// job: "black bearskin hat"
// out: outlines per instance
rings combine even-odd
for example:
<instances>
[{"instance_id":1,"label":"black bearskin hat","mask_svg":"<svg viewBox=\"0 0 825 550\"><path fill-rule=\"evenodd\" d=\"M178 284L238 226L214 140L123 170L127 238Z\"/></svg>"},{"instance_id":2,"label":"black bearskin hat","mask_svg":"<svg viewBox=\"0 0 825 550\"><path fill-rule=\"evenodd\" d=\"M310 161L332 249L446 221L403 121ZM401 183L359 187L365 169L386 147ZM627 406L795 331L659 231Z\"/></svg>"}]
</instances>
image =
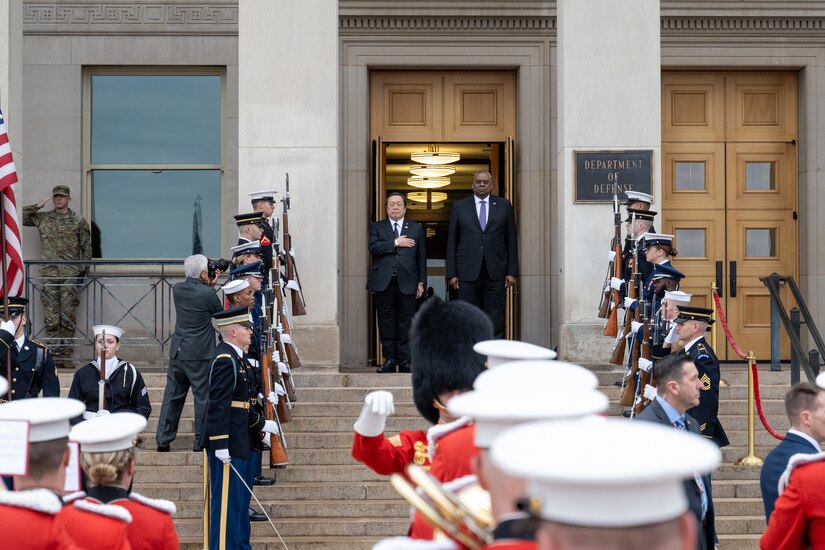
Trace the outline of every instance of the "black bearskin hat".
<instances>
[{"instance_id":1,"label":"black bearskin hat","mask_svg":"<svg viewBox=\"0 0 825 550\"><path fill-rule=\"evenodd\" d=\"M439 419L439 410L432 404L439 394L459 390L470 390L476 377L485 369L485 357L475 352L472 347L478 342L493 338L493 327L489 317L474 305L461 301L445 302L437 297L430 297L413 318L410 333L410 350L413 396L416 407L423 417L435 425Z\"/></svg>"}]
</instances>

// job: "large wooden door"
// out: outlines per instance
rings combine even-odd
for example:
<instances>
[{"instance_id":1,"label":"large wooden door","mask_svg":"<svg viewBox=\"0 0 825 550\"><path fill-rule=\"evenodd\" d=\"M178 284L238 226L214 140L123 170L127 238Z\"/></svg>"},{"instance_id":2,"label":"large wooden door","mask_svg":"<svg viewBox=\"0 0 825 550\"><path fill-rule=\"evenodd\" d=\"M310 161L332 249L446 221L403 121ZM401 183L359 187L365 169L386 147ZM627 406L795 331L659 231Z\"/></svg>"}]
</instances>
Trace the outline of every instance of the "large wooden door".
<instances>
[{"instance_id":1,"label":"large wooden door","mask_svg":"<svg viewBox=\"0 0 825 550\"><path fill-rule=\"evenodd\" d=\"M734 339L745 350L753 350L759 359L769 357L770 301L767 290L758 278L774 272L798 276L798 234L796 224L797 192L796 159L797 152L796 77L793 73L674 73L663 74L663 188L662 215L663 231L676 235L675 244L679 254L673 263L687 275L682 289L695 295L692 304L711 308L710 285L716 283ZM736 359L727 346L719 345L718 355L724 359Z\"/></svg>"}]
</instances>

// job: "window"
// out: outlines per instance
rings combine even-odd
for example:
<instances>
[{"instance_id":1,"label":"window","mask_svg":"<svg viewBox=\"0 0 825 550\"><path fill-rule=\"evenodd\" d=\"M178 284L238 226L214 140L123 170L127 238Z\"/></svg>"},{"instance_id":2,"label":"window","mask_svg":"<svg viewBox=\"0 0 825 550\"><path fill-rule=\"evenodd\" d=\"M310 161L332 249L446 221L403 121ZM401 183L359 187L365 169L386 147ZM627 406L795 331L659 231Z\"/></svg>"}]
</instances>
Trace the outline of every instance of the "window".
<instances>
[{"instance_id":1,"label":"window","mask_svg":"<svg viewBox=\"0 0 825 550\"><path fill-rule=\"evenodd\" d=\"M705 190L705 162L689 162L677 161L675 164L675 191L701 191Z\"/></svg>"},{"instance_id":2,"label":"window","mask_svg":"<svg viewBox=\"0 0 825 550\"><path fill-rule=\"evenodd\" d=\"M140 70L122 69L89 70L87 84L87 146L84 153L95 256L103 258L182 258L199 251L209 256L219 256L221 251L222 131L222 70L200 71Z\"/></svg>"}]
</instances>

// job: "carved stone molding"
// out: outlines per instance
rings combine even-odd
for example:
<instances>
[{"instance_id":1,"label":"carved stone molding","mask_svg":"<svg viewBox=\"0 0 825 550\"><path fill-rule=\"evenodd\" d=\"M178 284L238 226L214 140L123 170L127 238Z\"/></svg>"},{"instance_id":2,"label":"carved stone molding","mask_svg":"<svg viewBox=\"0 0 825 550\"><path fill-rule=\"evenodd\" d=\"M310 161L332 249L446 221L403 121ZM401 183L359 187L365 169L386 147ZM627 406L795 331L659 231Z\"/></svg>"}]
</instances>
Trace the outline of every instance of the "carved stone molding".
<instances>
[{"instance_id":1,"label":"carved stone molding","mask_svg":"<svg viewBox=\"0 0 825 550\"><path fill-rule=\"evenodd\" d=\"M787 33L822 32L825 28L825 17L786 17L782 18L764 17L663 17L661 23L661 29L663 33L696 32L776 32Z\"/></svg>"},{"instance_id":2,"label":"carved stone molding","mask_svg":"<svg viewBox=\"0 0 825 550\"><path fill-rule=\"evenodd\" d=\"M106 2L87 2L63 1L47 2L25 1L23 12L23 34L127 34L201 34L238 35L238 1L190 2L186 1L168 2L143 2L110 0Z\"/></svg>"},{"instance_id":3,"label":"carved stone molding","mask_svg":"<svg viewBox=\"0 0 825 550\"><path fill-rule=\"evenodd\" d=\"M396 16L388 17L377 15L373 16L344 16L339 19L339 30L341 34L371 32L471 32L476 31L510 33L516 31L522 33L546 33L555 34L556 22L555 17L486 17L466 16L432 17L416 16L408 17Z\"/></svg>"}]
</instances>

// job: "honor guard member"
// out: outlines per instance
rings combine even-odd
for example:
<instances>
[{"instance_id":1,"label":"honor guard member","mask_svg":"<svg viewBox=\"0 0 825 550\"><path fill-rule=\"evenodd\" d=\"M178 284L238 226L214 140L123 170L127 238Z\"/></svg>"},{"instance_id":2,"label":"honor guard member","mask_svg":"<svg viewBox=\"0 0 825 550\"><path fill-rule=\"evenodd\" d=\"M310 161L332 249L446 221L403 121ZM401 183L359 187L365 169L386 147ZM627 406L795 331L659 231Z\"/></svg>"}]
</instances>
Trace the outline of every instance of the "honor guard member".
<instances>
[{"instance_id":1,"label":"honor guard member","mask_svg":"<svg viewBox=\"0 0 825 550\"><path fill-rule=\"evenodd\" d=\"M811 451L806 450L790 457L787 467L779 479L778 486L779 495L774 504L767 528L760 541L760 549L765 550L784 550L808 548L817 549L825 547L825 472L825 453L805 454ZM817 375L816 384L819 388L825 388L825 373Z\"/></svg>"},{"instance_id":2,"label":"honor guard member","mask_svg":"<svg viewBox=\"0 0 825 550\"><path fill-rule=\"evenodd\" d=\"M264 234L262 226L262 212L253 212L251 213L239 214L234 217L238 230L238 244L242 244L256 241L260 242Z\"/></svg>"},{"instance_id":3,"label":"honor guard member","mask_svg":"<svg viewBox=\"0 0 825 550\"><path fill-rule=\"evenodd\" d=\"M130 513L132 520L127 529L128 539L132 550L177 550L179 546L178 536L171 516L177 511L172 501L148 498L128 489L135 475L136 463L136 442L140 432L146 427L147 420L139 414L125 412L91 419L74 426L69 439L80 444L80 464L87 477L88 489L85 497L79 497L73 502L83 502L94 505L108 504L122 507Z\"/></svg>"},{"instance_id":4,"label":"honor guard member","mask_svg":"<svg viewBox=\"0 0 825 550\"><path fill-rule=\"evenodd\" d=\"M663 346L671 352L679 351L683 346L684 342L679 347L679 339L676 333L676 325L674 322L679 313L679 307L690 304L693 295L677 289L677 291L666 291L660 309L660 316L663 320L664 325L663 331L666 335L663 342Z\"/></svg>"},{"instance_id":5,"label":"honor guard member","mask_svg":"<svg viewBox=\"0 0 825 550\"><path fill-rule=\"evenodd\" d=\"M12 366L11 399L17 399L37 397L41 394L45 397L58 397L60 392L59 382L55 372L55 363L47 346L29 339L26 335L27 316L25 310L28 299L21 297L8 297L8 311L10 320L13 324L14 339L5 346L7 338L0 338L0 366L5 367L7 349L11 356ZM0 318L5 315L5 307L0 300ZM0 400L9 400L9 396L4 391L0 393Z\"/></svg>"},{"instance_id":6,"label":"honor guard member","mask_svg":"<svg viewBox=\"0 0 825 550\"><path fill-rule=\"evenodd\" d=\"M721 463L721 452L716 446L701 438L652 423L626 421L622 419L589 417L574 420L534 422L509 429L493 441L491 455L493 463L508 474L527 480L527 496L523 503L537 524L537 541L539 549L648 550L695 550L697 537L695 521L689 509L683 482L698 474L708 474Z\"/></svg>"},{"instance_id":7,"label":"honor guard member","mask_svg":"<svg viewBox=\"0 0 825 550\"><path fill-rule=\"evenodd\" d=\"M652 270L652 266L647 261L641 247L641 237L652 230L653 222L657 212L628 208L628 216L625 221L627 235L622 260L622 278L611 277L611 287L621 292L623 297L628 295L628 285L634 284L632 277L634 260L638 256L638 270L641 274L642 282L646 280Z\"/></svg>"},{"instance_id":8,"label":"honor guard member","mask_svg":"<svg viewBox=\"0 0 825 550\"><path fill-rule=\"evenodd\" d=\"M81 402L64 398L51 397L39 399L23 399L0 405L0 421L29 421L27 460L27 467L24 475L14 477L15 492L0 490L0 529L4 548L35 550L74 550L80 548L69 535L62 514L63 502L60 496L64 490L67 464L69 460L68 436L70 428L69 420L81 414L85 408ZM8 388L5 379L0 379L0 391ZM125 539L125 526L122 533Z\"/></svg>"},{"instance_id":9,"label":"honor guard member","mask_svg":"<svg viewBox=\"0 0 825 550\"><path fill-rule=\"evenodd\" d=\"M649 210L653 203L654 199L653 195L637 191L629 190L624 192L627 198L624 204L627 208L631 208L643 210Z\"/></svg>"},{"instance_id":10,"label":"honor guard member","mask_svg":"<svg viewBox=\"0 0 825 550\"><path fill-rule=\"evenodd\" d=\"M232 264L235 266L247 264L262 260L262 255L260 241L253 241L251 242L238 244L237 246L231 247L232 255Z\"/></svg>"},{"instance_id":11,"label":"honor guard member","mask_svg":"<svg viewBox=\"0 0 825 550\"><path fill-rule=\"evenodd\" d=\"M701 435L707 438L711 438L720 448L730 444L726 434L718 418L719 398L720 368L718 359L714 351L704 338L705 333L714 321L711 317L713 310L704 308L685 306L679 306L679 315L674 321L677 326L676 331L679 339L685 341L685 352L693 361L699 373L699 378L703 384L699 405L686 411L699 422Z\"/></svg>"},{"instance_id":12,"label":"honor guard member","mask_svg":"<svg viewBox=\"0 0 825 550\"><path fill-rule=\"evenodd\" d=\"M684 274L668 264L656 264L652 275L653 293L651 308L651 323L649 328L651 360L659 359L670 353L670 346L665 344L665 339L668 330L667 321L664 315L665 309L662 305L667 292L677 292Z\"/></svg>"},{"instance_id":13,"label":"honor guard member","mask_svg":"<svg viewBox=\"0 0 825 550\"><path fill-rule=\"evenodd\" d=\"M86 411L83 415L83 420L116 412L134 412L148 419L152 409L147 388L140 372L131 364L118 358L116 354L121 346L121 341L124 331L116 326L97 325L92 328L95 335L95 348L97 356L94 360L75 372L68 396L86 403ZM103 333L105 332L106 362L104 386L106 411L99 411L99 390L101 378L100 353L104 345Z\"/></svg>"},{"instance_id":14,"label":"honor guard member","mask_svg":"<svg viewBox=\"0 0 825 550\"><path fill-rule=\"evenodd\" d=\"M219 312L213 315L223 341L215 348L215 357L210 368L208 405L199 445L206 450L209 465L211 490L209 548L213 550L220 548L241 548L243 541L249 541L250 526L248 513L251 495L242 482L249 476L250 463L250 430L278 433L276 421L267 420L249 408L249 370L243 358L252 340L252 324L248 306Z\"/></svg>"},{"instance_id":15,"label":"honor guard member","mask_svg":"<svg viewBox=\"0 0 825 550\"><path fill-rule=\"evenodd\" d=\"M262 252L265 286L268 284L268 274L274 265L273 256L273 245L275 241L274 229L270 223L270 219L273 215L275 211L275 197L276 191L272 190L260 191L249 194L252 206L254 211L261 213L261 221L260 223L263 234L260 241Z\"/></svg>"}]
</instances>

